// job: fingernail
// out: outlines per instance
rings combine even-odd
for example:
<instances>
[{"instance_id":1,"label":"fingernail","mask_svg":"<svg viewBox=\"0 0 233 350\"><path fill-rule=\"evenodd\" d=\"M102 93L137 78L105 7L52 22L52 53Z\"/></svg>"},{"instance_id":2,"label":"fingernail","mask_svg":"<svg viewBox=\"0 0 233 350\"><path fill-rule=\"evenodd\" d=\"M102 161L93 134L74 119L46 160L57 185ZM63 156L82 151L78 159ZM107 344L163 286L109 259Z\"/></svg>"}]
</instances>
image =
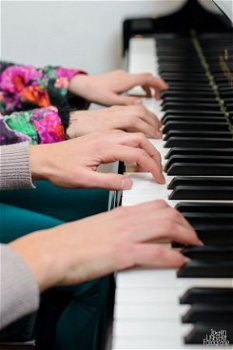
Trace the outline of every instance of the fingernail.
<instances>
[{"instance_id":1,"label":"fingernail","mask_svg":"<svg viewBox=\"0 0 233 350\"><path fill-rule=\"evenodd\" d=\"M132 183L133 185L132 179L128 177L124 177L126 178L123 178L121 182L121 186L123 190L128 190L132 188Z\"/></svg>"},{"instance_id":2,"label":"fingernail","mask_svg":"<svg viewBox=\"0 0 233 350\"><path fill-rule=\"evenodd\" d=\"M198 240L198 244L201 246L205 245L204 244L201 240Z\"/></svg>"},{"instance_id":3,"label":"fingernail","mask_svg":"<svg viewBox=\"0 0 233 350\"><path fill-rule=\"evenodd\" d=\"M191 259L186 257L184 257L184 262L187 263L191 261Z\"/></svg>"},{"instance_id":4,"label":"fingernail","mask_svg":"<svg viewBox=\"0 0 233 350\"><path fill-rule=\"evenodd\" d=\"M134 102L134 104L142 104L144 102L140 99L136 99Z\"/></svg>"}]
</instances>

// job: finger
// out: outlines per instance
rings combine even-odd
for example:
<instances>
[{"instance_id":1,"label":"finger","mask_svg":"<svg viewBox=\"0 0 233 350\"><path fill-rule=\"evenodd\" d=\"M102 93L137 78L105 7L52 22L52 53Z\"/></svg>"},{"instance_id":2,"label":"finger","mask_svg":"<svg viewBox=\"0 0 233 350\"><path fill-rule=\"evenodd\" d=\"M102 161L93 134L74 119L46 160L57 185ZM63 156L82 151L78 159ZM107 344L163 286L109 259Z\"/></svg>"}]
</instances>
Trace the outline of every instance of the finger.
<instances>
[{"instance_id":1,"label":"finger","mask_svg":"<svg viewBox=\"0 0 233 350\"><path fill-rule=\"evenodd\" d=\"M164 200L160 199L158 200L154 200L131 206L127 206L127 211L132 211L132 215L135 216L135 214L145 212L153 213L154 216L155 211L157 211L159 209L170 208L169 204Z\"/></svg>"},{"instance_id":2,"label":"finger","mask_svg":"<svg viewBox=\"0 0 233 350\"><path fill-rule=\"evenodd\" d=\"M99 188L103 188L109 190L127 190L131 189L133 182L131 178L127 176L117 174L107 173L101 173L93 171L87 171L85 174L85 187Z\"/></svg>"},{"instance_id":3,"label":"finger","mask_svg":"<svg viewBox=\"0 0 233 350\"><path fill-rule=\"evenodd\" d=\"M164 234L165 234L164 238L167 240L167 239L171 241L177 242L186 245L194 245L194 246L198 245L203 245L203 244L198 237L196 233L192 227L188 227L182 222L178 223L171 220L166 219L166 221ZM166 228L167 224L168 228Z\"/></svg>"},{"instance_id":4,"label":"finger","mask_svg":"<svg viewBox=\"0 0 233 350\"><path fill-rule=\"evenodd\" d=\"M170 219L171 221L171 219L178 224L182 224L183 225L189 229L193 230L193 228L189 223L183 216L180 212L175 209L171 207L168 207L166 211L165 209L161 215L162 217L166 218L166 217Z\"/></svg>"},{"instance_id":5,"label":"finger","mask_svg":"<svg viewBox=\"0 0 233 350\"><path fill-rule=\"evenodd\" d=\"M140 112L139 110L139 117L145 121L152 126L154 126L158 132L161 126L161 123L157 117L154 113L150 111L145 108L145 110Z\"/></svg>"},{"instance_id":6,"label":"finger","mask_svg":"<svg viewBox=\"0 0 233 350\"><path fill-rule=\"evenodd\" d=\"M156 210L152 207L150 207L145 210L145 207L142 211L147 213L146 218L138 213L137 217L138 219L138 231L134 234L133 238L136 241L145 241L168 242L173 241L187 245L204 245L199 239L196 233L192 227L188 227L181 219L178 223L174 217L166 214L168 213L167 208L157 208ZM151 228L149 230L145 230L145 225L147 225Z\"/></svg>"},{"instance_id":7,"label":"finger","mask_svg":"<svg viewBox=\"0 0 233 350\"><path fill-rule=\"evenodd\" d=\"M157 89L157 88L161 90L166 89L168 89L169 86L168 85L164 80L159 77L156 77L154 76L150 73L136 73L138 74L134 74L135 79L135 83L139 85L144 86L151 87Z\"/></svg>"},{"instance_id":8,"label":"finger","mask_svg":"<svg viewBox=\"0 0 233 350\"><path fill-rule=\"evenodd\" d=\"M164 183L165 181L164 177L162 173L160 161L158 164L158 161L154 159L150 156L148 154L145 150L137 148L127 147L129 146L116 145L114 149L112 147L111 154L111 160L109 158L109 161L114 161L120 160L129 163L136 163L140 165L141 167L147 171L150 171L158 183Z\"/></svg>"},{"instance_id":9,"label":"finger","mask_svg":"<svg viewBox=\"0 0 233 350\"><path fill-rule=\"evenodd\" d=\"M151 267L178 268L190 260L185 257L179 252L175 250L164 247L162 245L146 244L136 244L133 250L133 258L135 265L147 267Z\"/></svg>"},{"instance_id":10,"label":"finger","mask_svg":"<svg viewBox=\"0 0 233 350\"><path fill-rule=\"evenodd\" d=\"M142 89L145 91L146 95L147 98L151 98L152 96L151 90L150 87L149 88L146 84L145 86L142 86Z\"/></svg>"},{"instance_id":11,"label":"finger","mask_svg":"<svg viewBox=\"0 0 233 350\"><path fill-rule=\"evenodd\" d=\"M125 135L125 142L122 143L129 146L138 147L139 147L147 152L149 156L153 158L157 163L160 167L162 172L161 157L160 153L157 150L146 138L142 133L133 133L129 134L129 133ZM123 138L123 135L120 136Z\"/></svg>"},{"instance_id":12,"label":"finger","mask_svg":"<svg viewBox=\"0 0 233 350\"><path fill-rule=\"evenodd\" d=\"M154 127L158 132L161 126L161 123L156 116L156 115L143 106L142 105L138 106L131 106L117 107L116 112L118 116L117 120L119 120L121 116L121 121L122 123L125 119L129 124L133 125L137 120L139 118L153 127ZM118 109L121 108L120 110Z\"/></svg>"},{"instance_id":13,"label":"finger","mask_svg":"<svg viewBox=\"0 0 233 350\"><path fill-rule=\"evenodd\" d=\"M112 105L126 105L124 106L135 105L142 104L142 100L140 98L132 96L128 96L120 95L111 92L111 93L108 94L108 101L107 105L111 106Z\"/></svg>"},{"instance_id":14,"label":"finger","mask_svg":"<svg viewBox=\"0 0 233 350\"><path fill-rule=\"evenodd\" d=\"M154 126L152 126L143 120L139 118L132 124L134 124L133 128L129 123L129 127L126 128L127 131L140 132L144 133L147 137L154 138L161 138L162 135L161 134Z\"/></svg>"}]
</instances>

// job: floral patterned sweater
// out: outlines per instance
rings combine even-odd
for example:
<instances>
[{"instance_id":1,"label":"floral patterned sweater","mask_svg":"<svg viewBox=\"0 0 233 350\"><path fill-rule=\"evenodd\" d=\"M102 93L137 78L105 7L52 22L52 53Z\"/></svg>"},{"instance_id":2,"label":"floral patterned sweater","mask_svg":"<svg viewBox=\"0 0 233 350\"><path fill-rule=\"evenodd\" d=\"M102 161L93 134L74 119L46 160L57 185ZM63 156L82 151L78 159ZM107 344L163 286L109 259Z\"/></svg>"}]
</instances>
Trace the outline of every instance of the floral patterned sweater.
<instances>
[{"instance_id":1,"label":"floral patterned sweater","mask_svg":"<svg viewBox=\"0 0 233 350\"><path fill-rule=\"evenodd\" d=\"M87 103L81 98L73 95L68 92L68 85L73 76L77 74L86 74L85 71L48 66L37 69L30 65L16 65L6 62L0 62L0 145L17 143L24 141L28 141L32 144L47 143L53 143L65 140L65 131L69 123L69 114L71 110L87 108Z\"/></svg>"}]
</instances>

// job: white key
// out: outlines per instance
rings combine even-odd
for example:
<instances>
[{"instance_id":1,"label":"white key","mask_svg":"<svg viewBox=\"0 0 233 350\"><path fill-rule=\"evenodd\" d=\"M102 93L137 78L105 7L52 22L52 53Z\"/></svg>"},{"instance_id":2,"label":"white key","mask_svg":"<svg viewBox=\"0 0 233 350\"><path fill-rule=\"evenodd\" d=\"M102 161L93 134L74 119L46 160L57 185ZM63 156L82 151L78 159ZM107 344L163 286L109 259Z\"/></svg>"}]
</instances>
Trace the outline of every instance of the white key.
<instances>
[{"instance_id":1,"label":"white key","mask_svg":"<svg viewBox=\"0 0 233 350\"><path fill-rule=\"evenodd\" d=\"M155 41L152 39L132 38L129 43L129 47L128 64L130 73L151 73L157 76L158 74L158 66L156 58L157 57L156 52L156 48ZM135 95L140 95L140 96L145 94L144 90L140 87L135 87L127 93Z\"/></svg>"}]
</instances>

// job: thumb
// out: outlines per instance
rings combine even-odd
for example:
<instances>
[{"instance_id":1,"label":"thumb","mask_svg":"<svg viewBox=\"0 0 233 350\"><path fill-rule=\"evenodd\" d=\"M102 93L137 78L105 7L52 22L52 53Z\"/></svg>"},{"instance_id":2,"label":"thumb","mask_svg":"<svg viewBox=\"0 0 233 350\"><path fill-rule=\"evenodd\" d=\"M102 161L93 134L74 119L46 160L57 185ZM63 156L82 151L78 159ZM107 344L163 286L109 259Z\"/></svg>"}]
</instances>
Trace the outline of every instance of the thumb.
<instances>
[{"instance_id":1,"label":"thumb","mask_svg":"<svg viewBox=\"0 0 233 350\"><path fill-rule=\"evenodd\" d=\"M85 185L88 187L93 187L102 188L110 190L126 190L131 189L132 185L132 179L126 176L117 174L109 173L103 173L91 171L87 173L89 174L87 175L86 173L86 178Z\"/></svg>"},{"instance_id":2,"label":"thumb","mask_svg":"<svg viewBox=\"0 0 233 350\"><path fill-rule=\"evenodd\" d=\"M110 99L112 104L117 105L129 105L142 104L142 99L138 97L132 96L128 96L113 94L110 95L112 96L108 98Z\"/></svg>"}]
</instances>

